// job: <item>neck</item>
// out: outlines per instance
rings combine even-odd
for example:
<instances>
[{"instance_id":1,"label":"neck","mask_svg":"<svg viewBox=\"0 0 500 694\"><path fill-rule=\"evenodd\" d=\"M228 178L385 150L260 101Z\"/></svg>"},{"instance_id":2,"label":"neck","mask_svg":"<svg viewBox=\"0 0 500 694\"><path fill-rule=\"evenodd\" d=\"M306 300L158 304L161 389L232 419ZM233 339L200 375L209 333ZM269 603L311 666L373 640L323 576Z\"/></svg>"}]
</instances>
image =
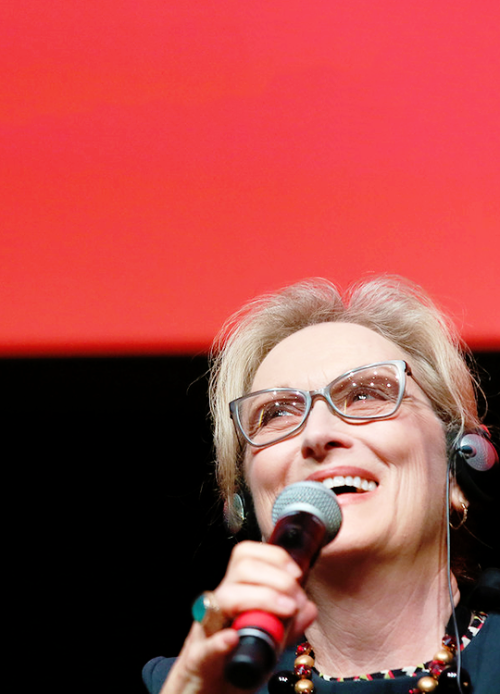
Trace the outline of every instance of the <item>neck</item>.
<instances>
[{"instance_id":1,"label":"neck","mask_svg":"<svg viewBox=\"0 0 500 694\"><path fill-rule=\"evenodd\" d=\"M344 562L336 558L321 564L311 574L307 589L318 608L318 618L307 632L307 637L315 652L317 670L331 676L346 677L419 664L431 659L440 646L451 611L445 562L402 559L397 561L379 562L374 565L373 559ZM459 593L455 578L451 576L454 605L458 603Z\"/></svg>"}]
</instances>

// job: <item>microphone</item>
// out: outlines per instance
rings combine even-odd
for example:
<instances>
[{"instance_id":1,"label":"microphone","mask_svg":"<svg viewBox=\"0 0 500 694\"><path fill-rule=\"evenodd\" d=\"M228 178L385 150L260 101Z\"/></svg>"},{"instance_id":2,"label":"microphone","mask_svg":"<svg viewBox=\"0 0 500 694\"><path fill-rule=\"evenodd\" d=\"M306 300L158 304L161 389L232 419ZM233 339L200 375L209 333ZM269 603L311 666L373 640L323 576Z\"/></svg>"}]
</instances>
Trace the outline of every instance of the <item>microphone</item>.
<instances>
[{"instance_id":1,"label":"microphone","mask_svg":"<svg viewBox=\"0 0 500 694\"><path fill-rule=\"evenodd\" d=\"M321 483L309 481L303 481L291 485L285 488L275 501L271 518L275 524L269 543L283 547L302 569L301 586L305 583L309 570L314 564L322 548L336 537L342 523L342 516L335 494ZM241 614L234 621L232 627L238 631L240 639L238 646L228 659L225 669L225 679L238 688L247 689L257 688L272 670L285 641L287 625L275 615L259 610L253 610Z\"/></svg>"}]
</instances>

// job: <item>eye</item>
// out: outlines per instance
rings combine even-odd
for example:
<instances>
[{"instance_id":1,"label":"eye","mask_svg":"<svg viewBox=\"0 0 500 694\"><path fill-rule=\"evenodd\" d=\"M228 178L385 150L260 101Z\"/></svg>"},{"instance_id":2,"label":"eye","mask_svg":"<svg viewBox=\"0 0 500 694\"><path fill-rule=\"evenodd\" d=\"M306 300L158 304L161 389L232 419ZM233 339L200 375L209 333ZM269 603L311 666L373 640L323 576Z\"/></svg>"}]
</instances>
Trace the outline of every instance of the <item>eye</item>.
<instances>
[{"instance_id":1,"label":"eye","mask_svg":"<svg viewBox=\"0 0 500 694\"><path fill-rule=\"evenodd\" d=\"M262 429L271 427L277 429L286 428L290 426L294 426L296 422L302 418L304 411L304 403L294 398L292 399L285 399L273 400L265 403L261 403L252 413L250 420L250 428L253 433L257 432Z\"/></svg>"},{"instance_id":2,"label":"eye","mask_svg":"<svg viewBox=\"0 0 500 694\"><path fill-rule=\"evenodd\" d=\"M386 401L392 399L392 393L383 388L379 388L363 386L357 386L350 391L346 396L346 402L357 403L355 402L364 403L371 400L379 400Z\"/></svg>"},{"instance_id":3,"label":"eye","mask_svg":"<svg viewBox=\"0 0 500 694\"><path fill-rule=\"evenodd\" d=\"M398 401L399 383L385 374L365 374L351 375L349 378L335 384L334 392L332 398L340 410L346 413L349 412L356 416L381 416Z\"/></svg>"}]
</instances>

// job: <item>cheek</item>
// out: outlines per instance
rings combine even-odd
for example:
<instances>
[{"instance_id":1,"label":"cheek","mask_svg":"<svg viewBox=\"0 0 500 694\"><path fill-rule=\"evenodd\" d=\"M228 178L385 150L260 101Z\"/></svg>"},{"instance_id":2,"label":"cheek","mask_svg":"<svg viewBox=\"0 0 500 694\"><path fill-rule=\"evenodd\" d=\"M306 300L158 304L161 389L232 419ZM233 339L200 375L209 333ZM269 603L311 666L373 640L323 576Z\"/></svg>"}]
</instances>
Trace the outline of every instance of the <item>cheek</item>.
<instances>
[{"instance_id":1,"label":"cheek","mask_svg":"<svg viewBox=\"0 0 500 694\"><path fill-rule=\"evenodd\" d=\"M426 462L425 469L425 473L430 483L441 487L445 485L448 465L446 441L444 427L440 421L435 419L430 422L428 426L423 425L420 436L423 453Z\"/></svg>"},{"instance_id":2,"label":"cheek","mask_svg":"<svg viewBox=\"0 0 500 694\"><path fill-rule=\"evenodd\" d=\"M286 448L286 442L283 442L267 448L255 449L248 448L245 455L244 462L244 468L245 480L253 495L271 493L281 487L285 482L287 475L289 466L287 462L288 458Z\"/></svg>"},{"instance_id":3,"label":"cheek","mask_svg":"<svg viewBox=\"0 0 500 694\"><path fill-rule=\"evenodd\" d=\"M252 492L252 500L257 522L263 539L267 541L271 535L273 530L272 515L272 509L274 501L274 497L271 497L260 490L256 491Z\"/></svg>"},{"instance_id":4,"label":"cheek","mask_svg":"<svg viewBox=\"0 0 500 694\"><path fill-rule=\"evenodd\" d=\"M247 451L244 462L245 481L252 497L257 520L265 538L272 533L272 508L277 495L287 484L287 467L281 461L281 456L277 455L272 449L277 447L272 447L265 449Z\"/></svg>"},{"instance_id":5,"label":"cheek","mask_svg":"<svg viewBox=\"0 0 500 694\"><path fill-rule=\"evenodd\" d=\"M399 464L396 460L400 498L409 504L409 499L431 513L431 507L435 509L436 513L440 514L445 507L447 467L446 445L444 431L441 423L432 420L406 431L406 436L402 437L398 450L400 451Z\"/></svg>"},{"instance_id":6,"label":"cheek","mask_svg":"<svg viewBox=\"0 0 500 694\"><path fill-rule=\"evenodd\" d=\"M445 479L447 463L445 430L442 422L429 412L414 412L398 433L397 441L395 442L402 460L408 459L418 461L421 474L434 476Z\"/></svg>"}]
</instances>

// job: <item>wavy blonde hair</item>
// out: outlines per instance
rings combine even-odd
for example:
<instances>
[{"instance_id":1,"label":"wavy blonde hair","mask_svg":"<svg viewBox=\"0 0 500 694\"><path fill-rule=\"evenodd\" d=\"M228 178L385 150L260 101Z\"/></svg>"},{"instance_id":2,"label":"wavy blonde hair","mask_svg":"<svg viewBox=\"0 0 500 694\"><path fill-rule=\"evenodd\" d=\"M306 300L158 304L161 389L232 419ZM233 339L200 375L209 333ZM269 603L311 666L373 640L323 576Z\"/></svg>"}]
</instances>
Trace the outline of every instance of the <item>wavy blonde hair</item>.
<instances>
[{"instance_id":1,"label":"wavy blonde hair","mask_svg":"<svg viewBox=\"0 0 500 694\"><path fill-rule=\"evenodd\" d=\"M275 293L261 296L242 308L226 323L214 344L210 388L211 411L214 423L214 436L218 482L223 498L231 503L235 491L241 487L241 460L243 449L236 435L229 413L229 402L249 392L257 369L268 353L286 337L306 327L325 322L355 323L375 331L402 349L411 359L412 368L418 381L430 399L437 415L444 423L446 431L458 437L465 430L475 430L480 424L477 409L475 383L465 359L468 352L451 322L420 287L400 277L384 276L358 282L343 293L332 283L324 279L310 279L287 287Z\"/></svg>"}]
</instances>

